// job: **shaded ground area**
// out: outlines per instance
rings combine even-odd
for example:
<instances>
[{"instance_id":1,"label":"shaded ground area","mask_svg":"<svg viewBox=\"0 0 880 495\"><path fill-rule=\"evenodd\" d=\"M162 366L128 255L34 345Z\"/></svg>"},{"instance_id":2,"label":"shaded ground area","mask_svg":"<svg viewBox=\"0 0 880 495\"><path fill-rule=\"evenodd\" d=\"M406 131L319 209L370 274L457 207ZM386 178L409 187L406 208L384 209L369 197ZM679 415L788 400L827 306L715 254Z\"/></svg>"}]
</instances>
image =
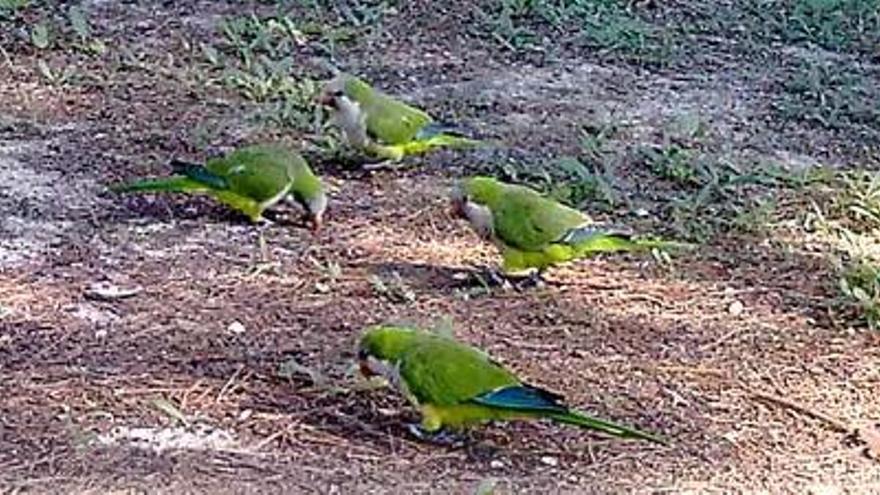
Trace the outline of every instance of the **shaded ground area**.
<instances>
[{"instance_id":1,"label":"shaded ground area","mask_svg":"<svg viewBox=\"0 0 880 495\"><path fill-rule=\"evenodd\" d=\"M0 119L0 485L13 491L98 493L126 489L157 492L471 493L494 482L498 493L740 492L873 493L880 491L880 465L815 412L856 426L880 419L880 334L855 326L839 308L835 252L805 227L813 191L789 186L820 166L869 166L875 162L880 131L876 55L862 49L873 40L870 30L830 49L825 38L798 40L786 23L770 34L737 37L712 24L707 9L729 7L694 1L587 12L558 11L555 25L544 10L511 11L510 2L478 2L470 9L440 12L431 3L321 2L317 21L288 5L192 2L176 7L148 2L83 4L90 28L86 36L69 26L69 4L28 6L4 21ZM352 364L354 344L364 326L385 321L447 327L451 321L457 337L485 348L531 381L560 392L580 408L675 439L670 449L616 441L545 423L493 425L475 432L470 446L451 450L413 441L404 426L417 418L401 398L357 381ZM530 183L602 217L663 234L705 242L693 252L663 260L634 256L599 258L552 271L548 287L523 293L482 287L467 280L473 270L496 262L496 253L450 215L445 197L453 177L480 171ZM171 156L199 159L245 142L279 138L304 148L333 191L328 228L315 235L298 226L274 226L261 235L243 219L204 199L169 196L119 198L106 191L106 184L136 176L165 173ZM321 118L308 105L308 80L326 76L318 59L329 59L502 145L460 153L438 152L401 170L367 173L341 165L337 143L322 137ZM247 49L260 62L234 66L239 33L294 40L277 50L295 57L283 69L296 84L251 69L276 55L256 42ZM630 22L612 45L570 27L574 15ZM298 19L333 28L236 28L229 22L253 12L260 18ZM38 22L54 22L55 42L40 50L31 33ZM684 18L691 30L659 45L659 27ZM858 83L827 82L843 66ZM133 292L129 297L105 297L107 287ZM808 413L760 397L780 397ZM569 169L546 165L566 156ZM648 41L630 44L634 32Z\"/></svg>"}]
</instances>

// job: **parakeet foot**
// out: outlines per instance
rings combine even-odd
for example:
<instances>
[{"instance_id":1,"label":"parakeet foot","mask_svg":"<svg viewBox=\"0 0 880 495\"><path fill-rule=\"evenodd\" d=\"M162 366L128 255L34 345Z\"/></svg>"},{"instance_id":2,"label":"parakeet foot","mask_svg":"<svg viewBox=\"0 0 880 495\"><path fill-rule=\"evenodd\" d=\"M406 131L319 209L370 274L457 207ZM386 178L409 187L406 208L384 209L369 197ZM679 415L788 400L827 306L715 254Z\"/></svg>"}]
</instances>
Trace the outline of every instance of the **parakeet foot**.
<instances>
[{"instance_id":1,"label":"parakeet foot","mask_svg":"<svg viewBox=\"0 0 880 495\"><path fill-rule=\"evenodd\" d=\"M546 283L540 271L533 271L528 276L520 278L512 283L516 290L522 292L531 289L542 289L546 287Z\"/></svg>"},{"instance_id":2,"label":"parakeet foot","mask_svg":"<svg viewBox=\"0 0 880 495\"><path fill-rule=\"evenodd\" d=\"M263 215L262 215L253 220L260 230L264 230L274 225L277 219L270 219ZM270 214L274 217L276 215Z\"/></svg>"},{"instance_id":3,"label":"parakeet foot","mask_svg":"<svg viewBox=\"0 0 880 495\"><path fill-rule=\"evenodd\" d=\"M509 278L495 268L483 266L473 273L473 278L476 279L476 282L488 289L488 288L499 287L506 290L512 288Z\"/></svg>"},{"instance_id":4,"label":"parakeet foot","mask_svg":"<svg viewBox=\"0 0 880 495\"><path fill-rule=\"evenodd\" d=\"M458 448L464 446L466 442L466 438L464 436L449 432L450 431L440 430L436 432L428 432L419 424L415 423L407 424L409 432L420 441L448 447L453 447Z\"/></svg>"},{"instance_id":5,"label":"parakeet foot","mask_svg":"<svg viewBox=\"0 0 880 495\"><path fill-rule=\"evenodd\" d=\"M491 287L499 287L505 290L513 289L520 292L531 289L541 289L545 287L546 283L540 271L533 271L526 275L514 275L506 273L490 267L485 267L474 275L480 283L488 288Z\"/></svg>"}]
</instances>

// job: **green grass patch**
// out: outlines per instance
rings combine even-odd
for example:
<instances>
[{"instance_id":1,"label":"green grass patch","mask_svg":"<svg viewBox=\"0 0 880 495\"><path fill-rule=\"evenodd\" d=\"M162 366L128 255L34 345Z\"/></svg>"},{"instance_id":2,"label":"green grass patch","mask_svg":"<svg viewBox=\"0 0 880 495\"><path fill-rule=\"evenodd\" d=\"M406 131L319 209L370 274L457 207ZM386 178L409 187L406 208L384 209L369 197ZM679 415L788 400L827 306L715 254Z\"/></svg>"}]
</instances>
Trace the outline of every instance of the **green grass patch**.
<instances>
[{"instance_id":1,"label":"green grass patch","mask_svg":"<svg viewBox=\"0 0 880 495\"><path fill-rule=\"evenodd\" d=\"M880 325L880 265L874 260L856 258L842 263L838 272L839 291L841 296L841 306L852 313L857 323L862 323L875 331Z\"/></svg>"},{"instance_id":2,"label":"green grass patch","mask_svg":"<svg viewBox=\"0 0 880 495\"><path fill-rule=\"evenodd\" d=\"M813 43L833 51L858 50L869 51L875 49L880 41L880 0L764 0L753 2L742 2L746 9L756 18L767 24L769 32L790 43L807 42Z\"/></svg>"},{"instance_id":3,"label":"green grass patch","mask_svg":"<svg viewBox=\"0 0 880 495\"><path fill-rule=\"evenodd\" d=\"M224 19L218 26L219 41L200 45L201 56L211 76L210 80L236 92L255 106L254 119L263 124L279 128L318 131L324 119L314 100L320 90L320 78L326 77L316 60L330 61L334 59L340 47L349 45L377 28L386 15L394 11L393 2L381 1L360 1L334 2L319 0L302 0L294 2L282 2L276 15L260 16L253 13Z\"/></svg>"},{"instance_id":4,"label":"green grass patch","mask_svg":"<svg viewBox=\"0 0 880 495\"><path fill-rule=\"evenodd\" d=\"M583 128L581 136L581 152L575 156L567 156L539 163L526 163L521 161L511 160L499 165L492 163L490 173L506 181L527 185L540 191L557 200L576 208L583 209L588 207L607 210L617 206L620 202L619 196L613 185L616 154L611 147L609 139L616 130L610 126L604 126L597 128Z\"/></svg>"},{"instance_id":5,"label":"green grass patch","mask_svg":"<svg viewBox=\"0 0 880 495\"><path fill-rule=\"evenodd\" d=\"M813 61L802 61L794 66L783 81L779 100L775 104L775 113L781 120L788 121L805 122L830 130L847 132L854 139L869 139L880 143L880 85L863 74L850 64Z\"/></svg>"},{"instance_id":6,"label":"green grass patch","mask_svg":"<svg viewBox=\"0 0 880 495\"><path fill-rule=\"evenodd\" d=\"M672 45L665 32L665 28L644 20L630 2L606 0L495 0L487 3L478 13L477 34L485 36L513 51L530 50L551 50L560 46L569 46L594 49L607 53L626 57L645 64L662 63L668 58Z\"/></svg>"}]
</instances>

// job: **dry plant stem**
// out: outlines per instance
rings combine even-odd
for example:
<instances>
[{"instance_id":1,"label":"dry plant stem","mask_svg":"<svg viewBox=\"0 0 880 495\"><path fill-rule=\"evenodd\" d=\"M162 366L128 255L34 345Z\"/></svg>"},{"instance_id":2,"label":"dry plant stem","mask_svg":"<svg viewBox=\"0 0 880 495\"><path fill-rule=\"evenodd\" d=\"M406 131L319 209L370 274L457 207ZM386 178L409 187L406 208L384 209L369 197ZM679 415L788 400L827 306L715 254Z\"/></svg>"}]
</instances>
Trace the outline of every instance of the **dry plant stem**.
<instances>
[{"instance_id":1,"label":"dry plant stem","mask_svg":"<svg viewBox=\"0 0 880 495\"><path fill-rule=\"evenodd\" d=\"M760 392L753 392L752 395L755 399L783 407L800 413L822 421L833 429L842 433L852 433L854 428L838 419L821 412L810 409L802 405L797 404L791 401L772 395Z\"/></svg>"}]
</instances>

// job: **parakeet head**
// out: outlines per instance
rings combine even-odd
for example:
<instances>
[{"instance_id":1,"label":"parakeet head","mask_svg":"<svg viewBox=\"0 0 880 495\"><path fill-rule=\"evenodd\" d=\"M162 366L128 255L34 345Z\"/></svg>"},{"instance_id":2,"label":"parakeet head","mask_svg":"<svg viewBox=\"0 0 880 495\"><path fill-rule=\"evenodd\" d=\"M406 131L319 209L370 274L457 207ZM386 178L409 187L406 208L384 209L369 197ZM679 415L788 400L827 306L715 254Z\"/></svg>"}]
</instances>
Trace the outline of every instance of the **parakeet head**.
<instances>
[{"instance_id":1,"label":"parakeet head","mask_svg":"<svg viewBox=\"0 0 880 495\"><path fill-rule=\"evenodd\" d=\"M340 74L326 82L318 98L319 103L330 107L337 108L342 98L348 98L345 93L345 88L346 82L350 76L344 74Z\"/></svg>"},{"instance_id":2,"label":"parakeet head","mask_svg":"<svg viewBox=\"0 0 880 495\"><path fill-rule=\"evenodd\" d=\"M477 233L485 237L491 236L493 229L493 219L492 206L502 194L503 184L492 178L479 176L461 180L453 188L451 195L453 213L457 216L468 220Z\"/></svg>"},{"instance_id":3,"label":"parakeet head","mask_svg":"<svg viewBox=\"0 0 880 495\"><path fill-rule=\"evenodd\" d=\"M328 199L322 183L319 177L315 175L305 161L302 159L295 169L293 185L291 189L291 197L306 210L307 220L311 224L312 230L316 231L320 229L328 204Z\"/></svg>"},{"instance_id":4,"label":"parakeet head","mask_svg":"<svg viewBox=\"0 0 880 495\"><path fill-rule=\"evenodd\" d=\"M366 115L362 108L362 102L372 94L372 90L368 84L353 76L342 73L326 83L318 99L319 103L333 109L335 123L340 126L346 136L347 141L354 146L365 146L368 141L366 122Z\"/></svg>"},{"instance_id":5,"label":"parakeet head","mask_svg":"<svg viewBox=\"0 0 880 495\"><path fill-rule=\"evenodd\" d=\"M310 224L313 231L318 231L323 224L325 211L326 212L328 201L326 193L322 190L319 190L310 197L299 200L307 212L307 219Z\"/></svg>"},{"instance_id":6,"label":"parakeet head","mask_svg":"<svg viewBox=\"0 0 880 495\"><path fill-rule=\"evenodd\" d=\"M417 329L389 326L375 326L367 329L361 337L358 347L358 359L361 371L367 377L377 375L388 376L389 370L394 368L403 355L415 341L422 338L431 337L430 333Z\"/></svg>"},{"instance_id":7,"label":"parakeet head","mask_svg":"<svg viewBox=\"0 0 880 495\"><path fill-rule=\"evenodd\" d=\"M364 81L354 76L345 73L341 73L332 79L326 82L319 96L318 100L321 104L332 107L337 110L342 110L356 102L369 97L373 92L372 88Z\"/></svg>"}]
</instances>

